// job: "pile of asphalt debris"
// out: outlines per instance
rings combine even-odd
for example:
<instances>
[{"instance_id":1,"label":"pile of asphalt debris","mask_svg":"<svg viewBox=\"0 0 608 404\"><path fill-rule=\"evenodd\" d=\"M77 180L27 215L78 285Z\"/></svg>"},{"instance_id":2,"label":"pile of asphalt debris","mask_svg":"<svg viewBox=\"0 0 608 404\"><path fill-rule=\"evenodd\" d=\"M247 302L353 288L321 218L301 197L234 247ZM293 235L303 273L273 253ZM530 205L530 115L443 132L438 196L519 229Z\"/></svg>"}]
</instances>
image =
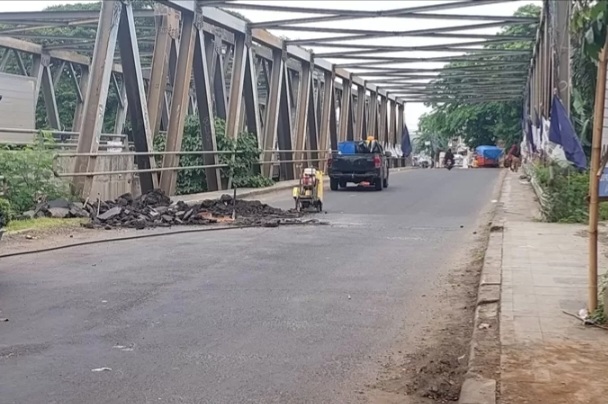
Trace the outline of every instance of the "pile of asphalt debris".
<instances>
[{"instance_id":1,"label":"pile of asphalt debris","mask_svg":"<svg viewBox=\"0 0 608 404\"><path fill-rule=\"evenodd\" d=\"M208 200L195 204L188 204L182 201L174 202L160 190L155 190L135 198L130 194L125 194L112 201L106 201L88 202L83 206L91 220L82 226L89 228L131 228L140 229L158 227L168 227L178 225L204 225L221 223L266 227L276 227L280 225L299 224L323 224L318 219L305 219L302 214L294 210L284 210L272 207L255 200L248 200L234 199L229 195L223 195L220 199ZM235 220L232 220L234 210Z\"/></svg>"},{"instance_id":2,"label":"pile of asphalt debris","mask_svg":"<svg viewBox=\"0 0 608 404\"><path fill-rule=\"evenodd\" d=\"M89 217L89 212L84 209L84 204L79 202L75 202L60 198L48 201L41 201L32 209L23 213L17 219L31 219L44 217L55 218L84 218Z\"/></svg>"}]
</instances>

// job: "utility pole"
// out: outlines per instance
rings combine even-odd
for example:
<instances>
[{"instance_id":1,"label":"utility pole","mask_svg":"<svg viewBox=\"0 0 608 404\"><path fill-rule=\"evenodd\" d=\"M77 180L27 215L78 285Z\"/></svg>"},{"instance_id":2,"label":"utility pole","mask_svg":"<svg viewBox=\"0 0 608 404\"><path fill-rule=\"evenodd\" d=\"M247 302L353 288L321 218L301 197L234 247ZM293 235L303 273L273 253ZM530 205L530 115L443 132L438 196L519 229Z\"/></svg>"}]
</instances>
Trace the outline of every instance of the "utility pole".
<instances>
[{"instance_id":1,"label":"utility pole","mask_svg":"<svg viewBox=\"0 0 608 404\"><path fill-rule=\"evenodd\" d=\"M595 311L598 306L598 231L599 209L599 188L602 141L605 101L608 42L606 42L600 54L599 59L596 89L594 111L594 120L591 155L589 190L589 262L588 308L589 312Z\"/></svg>"}]
</instances>

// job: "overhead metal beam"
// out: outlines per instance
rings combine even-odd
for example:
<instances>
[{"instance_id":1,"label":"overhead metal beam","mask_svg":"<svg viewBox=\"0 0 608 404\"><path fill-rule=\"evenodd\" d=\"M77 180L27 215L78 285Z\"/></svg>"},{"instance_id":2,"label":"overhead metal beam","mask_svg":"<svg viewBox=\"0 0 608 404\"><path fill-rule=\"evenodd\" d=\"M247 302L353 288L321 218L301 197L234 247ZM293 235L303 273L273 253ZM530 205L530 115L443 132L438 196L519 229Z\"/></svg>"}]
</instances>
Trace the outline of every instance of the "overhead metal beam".
<instances>
[{"instance_id":1,"label":"overhead metal beam","mask_svg":"<svg viewBox=\"0 0 608 404\"><path fill-rule=\"evenodd\" d=\"M23 21L45 21L43 22L53 21L68 22L72 21L98 19L100 15L100 10L62 10L60 11L50 10L48 11L12 12L0 12L0 22ZM154 10L134 10L133 14L135 18L155 18Z\"/></svg>"},{"instance_id":2,"label":"overhead metal beam","mask_svg":"<svg viewBox=\"0 0 608 404\"><path fill-rule=\"evenodd\" d=\"M531 50L508 49L504 50L500 49L466 49L453 50L456 52L463 52L459 55L443 56L431 58L432 59L441 59L452 58L452 60L458 60L464 58L487 58L499 56L525 56L529 58L533 55ZM419 57L421 58L410 58L402 56L371 55L363 54L345 54L335 53L336 56L331 56L332 59L346 59L369 60L397 60L399 59L421 61L428 61L429 58ZM441 52L452 52L451 49L437 51L437 50L430 49L429 51L436 53ZM423 52L428 50L422 50L414 50L414 52Z\"/></svg>"},{"instance_id":3,"label":"overhead metal beam","mask_svg":"<svg viewBox=\"0 0 608 404\"><path fill-rule=\"evenodd\" d=\"M461 42L444 44L426 45L411 46L401 45L388 45L366 44L334 43L330 42L319 45L319 48L338 48L345 49L366 50L385 49L389 51L422 51L447 49L451 49L459 51L467 52L475 50L498 51L508 52L513 51L520 51L523 49L495 48L468 48L468 46L483 46L491 44L496 44L508 42L512 42L508 36L503 37L501 36L491 35L485 40L470 42ZM530 49L525 51L533 52L532 45L533 41L530 41ZM315 52L315 56L319 56L320 52Z\"/></svg>"},{"instance_id":4,"label":"overhead metal beam","mask_svg":"<svg viewBox=\"0 0 608 404\"><path fill-rule=\"evenodd\" d=\"M442 10L475 6L504 2L499 0L467 0L463 1L456 1L448 3L434 4L424 6L386 10L375 11L371 11L340 9L334 9L299 7L295 7L268 5L233 3L226 5L226 8L286 12L310 14L321 14L321 17L310 17L289 19L285 20L267 21L259 24L264 24L265 28L270 28L281 25L292 24L349 20L365 18L384 17L395 17L414 12L438 11Z\"/></svg>"},{"instance_id":5,"label":"overhead metal beam","mask_svg":"<svg viewBox=\"0 0 608 404\"><path fill-rule=\"evenodd\" d=\"M505 16L479 15L467 14L451 14L429 13L411 12L410 9L400 9L402 12L380 17L387 17L407 19L420 19L443 20L488 21L503 21L522 24L538 23L538 19L531 17ZM293 24L298 24L303 23L302 19L290 19L292 20L274 21L251 23L252 27L279 30L288 30L301 27L294 27ZM331 32L326 30L326 27L319 27L319 32ZM309 24L311 21L304 21ZM313 22L320 22L318 21L312 21Z\"/></svg>"},{"instance_id":6,"label":"overhead metal beam","mask_svg":"<svg viewBox=\"0 0 608 404\"><path fill-rule=\"evenodd\" d=\"M450 62L472 62L476 63L495 62L501 62L505 60L501 55L466 55L421 58L400 57L382 56L367 56L355 57L360 60L356 62L340 63L335 64L337 67L348 68L351 66L362 66L380 64L415 63L427 63ZM529 59L526 55L522 55L512 59L510 58L506 60L517 61L521 60L526 63L529 63Z\"/></svg>"},{"instance_id":7,"label":"overhead metal beam","mask_svg":"<svg viewBox=\"0 0 608 404\"><path fill-rule=\"evenodd\" d=\"M289 56L298 60L306 62L311 60L311 52L297 46L292 45L262 29L250 29L247 22L236 17L220 9L212 7L205 7L204 12L206 20L211 22L216 25L234 32L250 35L252 40L270 47L274 49L285 49ZM181 0L156 0L162 3L184 12L194 13L196 8L196 2ZM325 70L331 70L334 68L332 63L326 60L314 57L314 64L319 68ZM350 73L343 69L336 69L335 72L337 76L344 79L350 77ZM359 77L354 76L352 80L356 84L363 83L363 79ZM368 89L373 90L373 86Z\"/></svg>"},{"instance_id":8,"label":"overhead metal beam","mask_svg":"<svg viewBox=\"0 0 608 404\"><path fill-rule=\"evenodd\" d=\"M436 35L439 33L492 28L501 27L514 24L511 22L500 21L502 22L492 22L480 24L461 25L420 29L416 30L400 31L379 31L369 34L359 34L347 36L331 37L325 37L310 39L291 40L286 42L296 45L319 45L326 42L346 41L384 38L417 37L430 35Z\"/></svg>"}]
</instances>

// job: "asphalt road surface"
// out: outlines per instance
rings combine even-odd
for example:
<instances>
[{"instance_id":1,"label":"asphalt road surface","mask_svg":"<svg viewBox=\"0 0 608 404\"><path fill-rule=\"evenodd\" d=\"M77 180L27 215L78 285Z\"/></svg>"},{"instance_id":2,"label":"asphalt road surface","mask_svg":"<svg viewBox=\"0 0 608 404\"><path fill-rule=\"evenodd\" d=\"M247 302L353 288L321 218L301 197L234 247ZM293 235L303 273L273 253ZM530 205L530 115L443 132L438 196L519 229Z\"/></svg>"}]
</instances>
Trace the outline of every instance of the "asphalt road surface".
<instances>
[{"instance_id":1,"label":"asphalt road surface","mask_svg":"<svg viewBox=\"0 0 608 404\"><path fill-rule=\"evenodd\" d=\"M0 265L0 316L11 320L0 324L0 403L349 403L366 401L358 391L375 378L383 355L399 341L420 331L426 306L432 303L422 298L450 268L450 256L463 249L470 238L472 223L490 202L499 170L414 170L392 174L389 188L381 192L350 189L326 194L324 219L333 225L221 231L125 241L3 259ZM279 207L292 207L290 191L263 198Z\"/></svg>"}]
</instances>

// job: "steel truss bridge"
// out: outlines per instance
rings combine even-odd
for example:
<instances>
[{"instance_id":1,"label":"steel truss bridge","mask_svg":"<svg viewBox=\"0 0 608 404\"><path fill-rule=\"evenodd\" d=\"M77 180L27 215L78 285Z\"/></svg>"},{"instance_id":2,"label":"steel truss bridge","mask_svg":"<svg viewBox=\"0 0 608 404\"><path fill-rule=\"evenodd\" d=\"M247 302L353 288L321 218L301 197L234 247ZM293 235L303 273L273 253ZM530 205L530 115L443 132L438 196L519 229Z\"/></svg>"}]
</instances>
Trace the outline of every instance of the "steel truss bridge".
<instances>
[{"instance_id":1,"label":"steel truss bridge","mask_svg":"<svg viewBox=\"0 0 608 404\"><path fill-rule=\"evenodd\" d=\"M569 98L569 1L544 0L541 18L471 13L470 8L514 2L502 0L458 0L406 6L408 2L393 3L398 8L366 10L355 2L348 2L348 9L325 9L323 1L303 7L288 2L164 0L142 2L119 0L102 2L99 9L0 13L0 71L35 78L35 101L39 98L49 127L72 140L74 163L72 182L87 196L107 139L126 138L132 143L128 156L133 156L141 191L159 187L169 194L174 194L186 116L193 113L200 120L204 165L208 190L222 190L221 168L214 127L215 117L225 120L227 136L234 139L244 130L256 135L262 153L260 159L261 172L268 177L278 164L281 179L293 179L302 165L324 166L325 152L335 150L338 142L372 135L399 157L406 103L492 102L524 99L528 110L548 115L551 96L557 90L563 99ZM56 89L66 83L74 89L72 122L62 121ZM509 35L480 32L518 25L534 25L535 36ZM112 133L101 133L108 118L107 101L112 94L118 98ZM252 11L270 16L280 13L288 18L247 21L236 14ZM154 150L153 137L156 132L166 132L166 150ZM406 29L413 19L438 25L421 29ZM462 84L441 85L438 78L463 77ZM402 30L381 30L388 20L398 21ZM356 28L362 21L377 20L376 29ZM525 46L507 50L497 45L517 41ZM426 38L428 45L409 45L410 38ZM3 123L0 133L11 132L10 123ZM157 167L155 155L163 154L162 164ZM430 63L437 67L418 67Z\"/></svg>"}]
</instances>

